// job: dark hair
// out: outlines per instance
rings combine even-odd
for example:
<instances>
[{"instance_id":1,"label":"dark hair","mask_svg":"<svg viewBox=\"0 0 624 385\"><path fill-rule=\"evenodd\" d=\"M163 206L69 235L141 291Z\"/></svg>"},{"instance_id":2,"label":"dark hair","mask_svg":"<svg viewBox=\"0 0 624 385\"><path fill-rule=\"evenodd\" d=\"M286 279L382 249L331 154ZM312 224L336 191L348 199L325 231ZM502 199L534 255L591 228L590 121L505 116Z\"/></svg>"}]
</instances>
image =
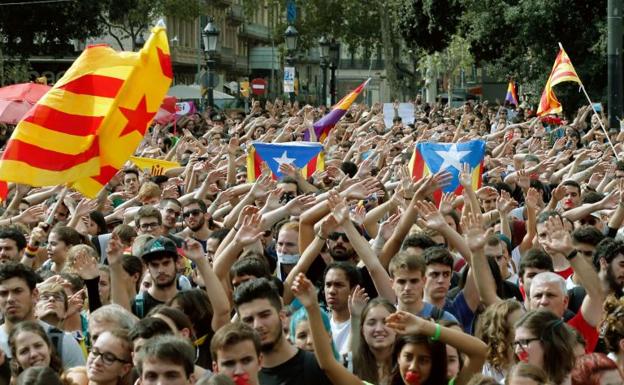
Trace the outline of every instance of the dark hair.
<instances>
[{"instance_id":1,"label":"dark hair","mask_svg":"<svg viewBox=\"0 0 624 385\"><path fill-rule=\"evenodd\" d=\"M75 293L82 289L85 285L83 279L78 275L74 273L64 271L58 274L58 275L68 282L71 286L71 289L73 293Z\"/></svg>"},{"instance_id":2,"label":"dark hair","mask_svg":"<svg viewBox=\"0 0 624 385\"><path fill-rule=\"evenodd\" d=\"M132 276L138 273L139 277L136 283L135 288L138 293L139 290L141 277L143 276L144 267L143 263L139 257L131 255L124 254L121 259L121 263L124 270L128 275Z\"/></svg>"},{"instance_id":3,"label":"dark hair","mask_svg":"<svg viewBox=\"0 0 624 385\"><path fill-rule=\"evenodd\" d=\"M593 262L595 267L598 268L600 267L600 260L604 258L608 265L620 254L624 254L624 242L606 237L596 245L596 249L594 253Z\"/></svg>"},{"instance_id":4,"label":"dark hair","mask_svg":"<svg viewBox=\"0 0 624 385\"><path fill-rule=\"evenodd\" d=\"M598 202L604 198L603 194L599 193L595 191L587 190L587 188L583 195L582 204L589 203L594 203Z\"/></svg>"},{"instance_id":5,"label":"dark hair","mask_svg":"<svg viewBox=\"0 0 624 385\"><path fill-rule=\"evenodd\" d=\"M173 335L174 332L169 325L163 320L159 318L151 317L147 317L140 320L130 329L129 333L129 337L133 342L139 338L145 339L149 339L156 336L165 335Z\"/></svg>"},{"instance_id":6,"label":"dark hair","mask_svg":"<svg viewBox=\"0 0 624 385\"><path fill-rule=\"evenodd\" d=\"M91 211L89 214L90 219L96 224L97 228L97 234L95 235L99 235L107 233L107 224L104 216L101 212L97 211Z\"/></svg>"},{"instance_id":7,"label":"dark hair","mask_svg":"<svg viewBox=\"0 0 624 385\"><path fill-rule=\"evenodd\" d=\"M82 244L88 244L80 233L71 227L65 226L56 226L50 231L58 235L60 241L64 242L68 247L77 245Z\"/></svg>"},{"instance_id":8,"label":"dark hair","mask_svg":"<svg viewBox=\"0 0 624 385\"><path fill-rule=\"evenodd\" d=\"M202 200L201 200L193 198L186 201L183 207L187 207L194 204L197 204L202 212L202 213L206 213L207 212L207 208L206 203Z\"/></svg>"},{"instance_id":9,"label":"dark hair","mask_svg":"<svg viewBox=\"0 0 624 385\"><path fill-rule=\"evenodd\" d=\"M398 270L419 271L424 276L426 272L426 265L423 257L414 255L404 252L399 252L390 261L388 270L391 277L393 278L395 274Z\"/></svg>"},{"instance_id":10,"label":"dark hair","mask_svg":"<svg viewBox=\"0 0 624 385\"><path fill-rule=\"evenodd\" d=\"M49 367L31 367L23 371L17 378L15 385L61 385L65 384L61 380L58 373L48 366Z\"/></svg>"},{"instance_id":11,"label":"dark hair","mask_svg":"<svg viewBox=\"0 0 624 385\"><path fill-rule=\"evenodd\" d=\"M178 199L172 198L163 198L159 203L159 207L162 208L163 208L169 203L173 203L182 208L182 205Z\"/></svg>"},{"instance_id":12,"label":"dark hair","mask_svg":"<svg viewBox=\"0 0 624 385\"><path fill-rule=\"evenodd\" d=\"M40 282L40 278L37 274L33 269L22 264L14 261L10 261L0 265L0 284L9 279L14 278L19 278L25 281L30 290L31 291L35 289L38 282Z\"/></svg>"},{"instance_id":13,"label":"dark hair","mask_svg":"<svg viewBox=\"0 0 624 385\"><path fill-rule=\"evenodd\" d=\"M138 179L139 177L139 171L135 168L126 168L123 170L124 176L128 174L133 174L137 176Z\"/></svg>"},{"instance_id":14,"label":"dark hair","mask_svg":"<svg viewBox=\"0 0 624 385\"><path fill-rule=\"evenodd\" d=\"M246 257L239 259L234 263L230 269L230 278L247 275L253 276L258 278L261 277L269 278L271 274L270 275L269 267L265 260L258 258L254 256L246 256Z\"/></svg>"},{"instance_id":15,"label":"dark hair","mask_svg":"<svg viewBox=\"0 0 624 385\"><path fill-rule=\"evenodd\" d=\"M220 242L219 243L223 241L228 234L230 230L229 229L221 228L223 229L218 229L212 232L208 237L208 239L216 239Z\"/></svg>"},{"instance_id":16,"label":"dark hair","mask_svg":"<svg viewBox=\"0 0 624 385\"><path fill-rule=\"evenodd\" d=\"M269 301L271 305L275 308L278 313L282 308L282 303L276 287L269 279L263 277L253 280L247 281L238 286L234 292L233 301L236 308L240 307L243 304L251 302L258 299L265 299Z\"/></svg>"},{"instance_id":17,"label":"dark hair","mask_svg":"<svg viewBox=\"0 0 624 385\"><path fill-rule=\"evenodd\" d=\"M520 259L519 274L521 280L524 275L526 268L536 268L541 270L553 272L554 270L552 259L546 252L540 249L532 248Z\"/></svg>"},{"instance_id":18,"label":"dark hair","mask_svg":"<svg viewBox=\"0 0 624 385\"><path fill-rule=\"evenodd\" d=\"M538 224L546 222L550 217L554 217L561 218L560 214L557 211L553 210L547 210L542 212L537 216L536 223Z\"/></svg>"},{"instance_id":19,"label":"dark hair","mask_svg":"<svg viewBox=\"0 0 624 385\"><path fill-rule=\"evenodd\" d=\"M372 383L379 383L380 379L378 373L378 368L375 356L366 342L363 331L364 322L369 312L374 308L380 306L384 307L389 313L394 313L396 310L395 306L389 301L382 297L378 297L369 301L363 309L361 314L360 321L358 344L354 347L353 362L353 373L363 380Z\"/></svg>"},{"instance_id":20,"label":"dark hair","mask_svg":"<svg viewBox=\"0 0 624 385\"><path fill-rule=\"evenodd\" d=\"M346 277L349 282L350 287L353 288L357 285L359 285L362 281L361 275L357 268L352 264L348 262L340 261L334 261L327 265L324 272L323 277L324 278L330 270L335 269L343 271Z\"/></svg>"},{"instance_id":21,"label":"dark hair","mask_svg":"<svg viewBox=\"0 0 624 385\"><path fill-rule=\"evenodd\" d=\"M0 230L0 239L9 239L13 240L16 244L18 251L22 251L26 247L27 243L26 239L23 233L12 227L8 227L10 228L5 228Z\"/></svg>"},{"instance_id":22,"label":"dark hair","mask_svg":"<svg viewBox=\"0 0 624 385\"><path fill-rule=\"evenodd\" d=\"M454 260L447 247L441 246L434 246L424 250L423 257L427 266L433 264L441 264L450 267L452 270L454 265Z\"/></svg>"},{"instance_id":23,"label":"dark hair","mask_svg":"<svg viewBox=\"0 0 624 385\"><path fill-rule=\"evenodd\" d=\"M190 319L195 335L199 338L205 335L211 336L214 333L212 329L213 309L206 291L201 289L192 289L190 290L179 291L173 298L168 301L168 305L170 306L174 303L178 306L185 315Z\"/></svg>"},{"instance_id":24,"label":"dark hair","mask_svg":"<svg viewBox=\"0 0 624 385\"><path fill-rule=\"evenodd\" d=\"M172 336L161 336L149 339L138 354L138 362L137 366L141 377L143 373L143 367L145 360L153 358L183 367L187 378L188 379L194 371L195 349L188 341L178 337Z\"/></svg>"},{"instance_id":25,"label":"dark hair","mask_svg":"<svg viewBox=\"0 0 624 385\"><path fill-rule=\"evenodd\" d=\"M602 375L607 371L616 370L620 376L621 376L616 363L604 354L600 353L593 353L578 357L571 375L572 385L600 385Z\"/></svg>"},{"instance_id":26,"label":"dark hair","mask_svg":"<svg viewBox=\"0 0 624 385\"><path fill-rule=\"evenodd\" d=\"M448 383L447 374L447 364L446 345L438 341L434 342L427 337L423 335L408 334L400 337L396 340L393 351L393 358L396 362L404 346L410 344L414 344L426 346L429 350L431 354L431 368L429 378L420 384L425 385L438 385ZM402 385L404 384L399 371L398 365L395 365L392 376L391 385Z\"/></svg>"},{"instance_id":27,"label":"dark hair","mask_svg":"<svg viewBox=\"0 0 624 385\"><path fill-rule=\"evenodd\" d=\"M158 222L158 225L162 225L162 215L158 209L150 205L146 205L139 208L134 217L135 225L136 229L140 228L140 220L143 218L156 218Z\"/></svg>"},{"instance_id":28,"label":"dark hair","mask_svg":"<svg viewBox=\"0 0 624 385\"><path fill-rule=\"evenodd\" d=\"M356 173L357 173L358 169L357 165L354 163L349 161L345 161L341 163L340 169L351 178L353 178Z\"/></svg>"},{"instance_id":29,"label":"dark hair","mask_svg":"<svg viewBox=\"0 0 624 385\"><path fill-rule=\"evenodd\" d=\"M574 349L576 342L576 337L567 324L560 318L550 311L546 310L533 310L524 314L515 324L515 328L524 327L537 338L539 338L544 352L544 359L543 368L551 380L557 384L561 384L574 367L575 358Z\"/></svg>"},{"instance_id":30,"label":"dark hair","mask_svg":"<svg viewBox=\"0 0 624 385\"><path fill-rule=\"evenodd\" d=\"M218 361L218 350L223 349L227 346L234 345L247 340L251 341L254 346L256 355L259 356L261 349L261 342L257 333L249 326L239 322L226 324L215 333L210 343L210 347L211 355L214 361Z\"/></svg>"},{"instance_id":31,"label":"dark hair","mask_svg":"<svg viewBox=\"0 0 624 385\"><path fill-rule=\"evenodd\" d=\"M192 334L193 328L192 323L186 314L182 311L172 307L164 305L157 305L148 312L147 317L152 317L158 314L162 315L172 320L175 326L179 330L188 329ZM191 336L191 339L194 339L194 336Z\"/></svg>"},{"instance_id":32,"label":"dark hair","mask_svg":"<svg viewBox=\"0 0 624 385\"><path fill-rule=\"evenodd\" d=\"M436 246L436 243L429 236L422 232L419 232L414 234L410 235L405 238L401 247L402 250L405 250L410 247L414 247L419 248L424 250L430 247Z\"/></svg>"},{"instance_id":33,"label":"dark hair","mask_svg":"<svg viewBox=\"0 0 624 385\"><path fill-rule=\"evenodd\" d=\"M576 229L572 232L572 237L575 243L583 243L591 245L596 246L605 238L604 234L597 229L593 226L583 226Z\"/></svg>"},{"instance_id":34,"label":"dark hair","mask_svg":"<svg viewBox=\"0 0 624 385\"><path fill-rule=\"evenodd\" d=\"M576 187L578 190L580 195L581 189L581 187L579 183L573 180L566 180L561 183L561 185L565 186L569 186Z\"/></svg>"},{"instance_id":35,"label":"dark hair","mask_svg":"<svg viewBox=\"0 0 624 385\"><path fill-rule=\"evenodd\" d=\"M16 340L19 334L23 332L29 332L38 335L46 344L50 352L50 366L56 373L60 373L63 369L62 361L59 356L59 352L56 352L55 347L52 343L44 328L40 325L38 321L31 321L27 320L18 323L12 328L8 336L8 344L10 348L13 359L11 361L11 368L15 376L25 369L20 367L17 361L17 351Z\"/></svg>"}]
</instances>

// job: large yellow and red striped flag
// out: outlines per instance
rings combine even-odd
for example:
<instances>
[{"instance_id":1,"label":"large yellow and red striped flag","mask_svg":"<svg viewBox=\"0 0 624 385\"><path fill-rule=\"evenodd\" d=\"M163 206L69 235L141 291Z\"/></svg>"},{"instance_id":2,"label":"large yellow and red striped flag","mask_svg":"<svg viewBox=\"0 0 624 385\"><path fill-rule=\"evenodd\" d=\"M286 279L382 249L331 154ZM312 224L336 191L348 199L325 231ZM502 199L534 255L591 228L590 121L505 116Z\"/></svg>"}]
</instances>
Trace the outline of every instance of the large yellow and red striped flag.
<instances>
[{"instance_id":1,"label":"large yellow and red striped flag","mask_svg":"<svg viewBox=\"0 0 624 385\"><path fill-rule=\"evenodd\" d=\"M560 113L562 109L561 105L556 96L552 87L562 82L571 81L583 85L573 66L570 59L564 49L560 46L560 51L555 60L552 70L541 97L537 113L538 116Z\"/></svg>"},{"instance_id":2,"label":"large yellow and red striped flag","mask_svg":"<svg viewBox=\"0 0 624 385\"><path fill-rule=\"evenodd\" d=\"M89 46L77 59L65 74L19 123L10 140L0 162L0 180L17 182L34 186L44 186L68 183L88 197L94 197L125 163L143 138L169 87L173 77L168 42L164 26L157 26L140 52L118 52L105 45Z\"/></svg>"}]
</instances>

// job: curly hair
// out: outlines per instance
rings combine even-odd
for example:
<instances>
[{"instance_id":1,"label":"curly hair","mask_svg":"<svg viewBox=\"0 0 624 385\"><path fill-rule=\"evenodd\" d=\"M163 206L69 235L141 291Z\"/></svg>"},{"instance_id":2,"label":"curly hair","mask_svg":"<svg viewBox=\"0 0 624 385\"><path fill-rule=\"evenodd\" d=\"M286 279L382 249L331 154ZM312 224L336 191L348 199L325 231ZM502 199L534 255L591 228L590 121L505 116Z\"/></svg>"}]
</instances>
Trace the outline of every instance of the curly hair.
<instances>
[{"instance_id":1,"label":"curly hair","mask_svg":"<svg viewBox=\"0 0 624 385\"><path fill-rule=\"evenodd\" d=\"M520 303L514 299L509 299L494 304L488 307L479 317L476 330L476 336L488 345L487 357L487 361L494 369L502 371L509 367L512 362L509 362L510 353L513 349L511 343L514 330L514 325L510 325L508 321L508 316L514 312L522 309Z\"/></svg>"},{"instance_id":2,"label":"curly hair","mask_svg":"<svg viewBox=\"0 0 624 385\"><path fill-rule=\"evenodd\" d=\"M609 351L617 353L619 350L619 342L624 336L624 298L618 298L612 295L610 295L605 301L603 305L604 309L605 317L602 324L601 331L601 336L604 340Z\"/></svg>"}]
</instances>

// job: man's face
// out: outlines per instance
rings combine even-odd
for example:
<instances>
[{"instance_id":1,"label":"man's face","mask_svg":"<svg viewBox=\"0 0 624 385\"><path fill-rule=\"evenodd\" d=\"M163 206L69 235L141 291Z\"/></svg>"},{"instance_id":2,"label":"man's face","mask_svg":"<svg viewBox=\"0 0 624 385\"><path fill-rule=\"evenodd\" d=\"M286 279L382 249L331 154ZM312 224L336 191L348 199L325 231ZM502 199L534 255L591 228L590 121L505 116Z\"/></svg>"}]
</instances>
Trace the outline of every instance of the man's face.
<instances>
[{"instance_id":1,"label":"man's face","mask_svg":"<svg viewBox=\"0 0 624 385\"><path fill-rule=\"evenodd\" d=\"M578 254L580 254L589 264L589 265L593 266L593 254L595 250L596 247L590 244L584 243L580 243L574 242L574 247Z\"/></svg>"},{"instance_id":2,"label":"man's face","mask_svg":"<svg viewBox=\"0 0 624 385\"><path fill-rule=\"evenodd\" d=\"M277 187L283 189L282 194L280 198L280 202L282 203L286 203L291 200L295 197L297 196L297 184L293 183L279 183L278 182Z\"/></svg>"},{"instance_id":3,"label":"man's face","mask_svg":"<svg viewBox=\"0 0 624 385\"><path fill-rule=\"evenodd\" d=\"M206 245L206 254L209 261L213 261L213 259L220 244L220 243L219 239L210 237L212 238L207 238Z\"/></svg>"},{"instance_id":4,"label":"man's face","mask_svg":"<svg viewBox=\"0 0 624 385\"><path fill-rule=\"evenodd\" d=\"M160 210L162 218L163 226L164 227L169 230L175 228L176 224L178 218L181 213L181 207L174 203L175 202L168 201L164 207Z\"/></svg>"},{"instance_id":5,"label":"man's face","mask_svg":"<svg viewBox=\"0 0 624 385\"><path fill-rule=\"evenodd\" d=\"M134 195L138 193L139 189L139 180L137 175L133 173L126 173L123 180L125 191Z\"/></svg>"},{"instance_id":6,"label":"man's face","mask_svg":"<svg viewBox=\"0 0 624 385\"><path fill-rule=\"evenodd\" d=\"M538 268L530 267L526 267L524 270L523 274L520 278L521 280L526 293L528 293L532 282L532 279L538 274L547 271Z\"/></svg>"},{"instance_id":7,"label":"man's face","mask_svg":"<svg viewBox=\"0 0 624 385\"><path fill-rule=\"evenodd\" d=\"M193 373L189 377L185 372L183 366L179 365L152 357L150 357L144 361L140 381L140 385L189 385L195 382Z\"/></svg>"},{"instance_id":8,"label":"man's face","mask_svg":"<svg viewBox=\"0 0 624 385\"><path fill-rule=\"evenodd\" d=\"M169 256L165 256L161 258L154 259L147 263L150 275L153 279L155 286L160 289L165 289L170 287L175 284L176 278L176 266L175 262L173 258Z\"/></svg>"},{"instance_id":9,"label":"man's face","mask_svg":"<svg viewBox=\"0 0 624 385\"><path fill-rule=\"evenodd\" d=\"M32 318L34 306L36 302L38 294L36 289L31 292L26 282L22 278L14 277L0 283L0 311L4 316L5 319L13 323Z\"/></svg>"},{"instance_id":10,"label":"man's face","mask_svg":"<svg viewBox=\"0 0 624 385\"><path fill-rule=\"evenodd\" d=\"M565 185L565 193L563 201L563 206L564 210L569 210L578 207L581 203L581 194L579 189L575 186L571 186Z\"/></svg>"},{"instance_id":11,"label":"man's face","mask_svg":"<svg viewBox=\"0 0 624 385\"><path fill-rule=\"evenodd\" d=\"M544 309L549 310L559 317L562 317L568 304L568 298L566 294L562 292L561 287L557 282L549 282L537 281L532 283L530 289L530 307L532 310L539 309Z\"/></svg>"},{"instance_id":12,"label":"man's face","mask_svg":"<svg viewBox=\"0 0 624 385\"><path fill-rule=\"evenodd\" d=\"M239 317L241 321L254 329L258 334L261 340L261 346L262 352L271 352L283 338L282 319L285 316L272 305L268 299L260 298L240 305L237 310Z\"/></svg>"},{"instance_id":13,"label":"man's face","mask_svg":"<svg viewBox=\"0 0 624 385\"><path fill-rule=\"evenodd\" d=\"M64 320L66 312L65 303L65 298L63 294L59 292L43 292L39 294L39 298L36 304L35 311L36 316L41 319L48 317L56 318L58 320Z\"/></svg>"},{"instance_id":14,"label":"man's face","mask_svg":"<svg viewBox=\"0 0 624 385\"><path fill-rule=\"evenodd\" d=\"M199 231L204 225L206 220L205 216L207 215L201 209L198 204L194 203L187 206L183 208L183 215L185 224L193 231Z\"/></svg>"},{"instance_id":15,"label":"man's face","mask_svg":"<svg viewBox=\"0 0 624 385\"><path fill-rule=\"evenodd\" d=\"M278 255L291 254L299 254L298 241L298 232L290 229L286 229L279 232L277 241L276 246L276 251Z\"/></svg>"},{"instance_id":16,"label":"man's face","mask_svg":"<svg viewBox=\"0 0 624 385\"><path fill-rule=\"evenodd\" d=\"M217 351L217 356L215 361L213 361L213 371L216 373L221 373L226 375L231 378L236 382L236 378L248 378L248 385L258 385L258 374L262 366L262 356L257 354L256 355L254 343L250 340L245 340L218 350Z\"/></svg>"},{"instance_id":17,"label":"man's face","mask_svg":"<svg viewBox=\"0 0 624 385\"><path fill-rule=\"evenodd\" d=\"M426 283L424 289L426 294L433 300L443 300L445 299L451 284L452 270L449 266L442 264L435 263L427 266L426 271Z\"/></svg>"},{"instance_id":18,"label":"man's face","mask_svg":"<svg viewBox=\"0 0 624 385\"><path fill-rule=\"evenodd\" d=\"M405 269L400 269L394 273L394 276L392 280L392 286L398 301L401 304L407 305L418 304L423 299L423 289L425 285L426 279L420 271L412 271Z\"/></svg>"},{"instance_id":19,"label":"man's face","mask_svg":"<svg viewBox=\"0 0 624 385\"><path fill-rule=\"evenodd\" d=\"M484 248L484 253L486 257L490 257L494 259L499 267L500 272L502 277L505 278L509 275L508 266L508 260L504 251L503 245L500 241L496 246L491 246L493 245L486 244Z\"/></svg>"},{"instance_id":20,"label":"man's face","mask_svg":"<svg viewBox=\"0 0 624 385\"><path fill-rule=\"evenodd\" d=\"M350 260L355 256L355 252L352 246L345 233L339 231L342 231L342 228L338 228L335 232L329 234L327 242L328 249L330 254L332 258L338 261L346 261Z\"/></svg>"},{"instance_id":21,"label":"man's face","mask_svg":"<svg viewBox=\"0 0 624 385\"><path fill-rule=\"evenodd\" d=\"M538 223L536 227L537 231L538 243L542 249L548 253L550 249L549 249L547 245L548 239L548 233L545 221L541 223Z\"/></svg>"},{"instance_id":22,"label":"man's face","mask_svg":"<svg viewBox=\"0 0 624 385\"><path fill-rule=\"evenodd\" d=\"M601 269L604 270L602 266L606 265L607 266L606 273L606 279L608 283L611 290L618 296L622 295L622 290L624 287L624 255L620 254L612 260L608 266L604 260L604 258L601 262Z\"/></svg>"},{"instance_id":23,"label":"man's face","mask_svg":"<svg viewBox=\"0 0 624 385\"><path fill-rule=\"evenodd\" d=\"M485 212L488 212L496 209L496 201L498 197L498 193L493 189L488 189L483 192L479 194L478 198L481 205Z\"/></svg>"},{"instance_id":24,"label":"man's face","mask_svg":"<svg viewBox=\"0 0 624 385\"><path fill-rule=\"evenodd\" d=\"M8 238L0 238L0 264L5 263L11 261L15 261L19 262L23 254L24 250L20 251L18 250L16 242L12 239Z\"/></svg>"},{"instance_id":25,"label":"man's face","mask_svg":"<svg viewBox=\"0 0 624 385\"><path fill-rule=\"evenodd\" d=\"M161 225L160 225L157 217L143 217L139 219L139 226L137 230L137 234L140 235L148 234L156 237L160 236L161 232Z\"/></svg>"},{"instance_id":26,"label":"man's face","mask_svg":"<svg viewBox=\"0 0 624 385\"><path fill-rule=\"evenodd\" d=\"M348 298L351 293L351 287L344 270L334 268L329 270L325 276L324 283L324 291L326 303L331 310L343 310L348 308Z\"/></svg>"}]
</instances>

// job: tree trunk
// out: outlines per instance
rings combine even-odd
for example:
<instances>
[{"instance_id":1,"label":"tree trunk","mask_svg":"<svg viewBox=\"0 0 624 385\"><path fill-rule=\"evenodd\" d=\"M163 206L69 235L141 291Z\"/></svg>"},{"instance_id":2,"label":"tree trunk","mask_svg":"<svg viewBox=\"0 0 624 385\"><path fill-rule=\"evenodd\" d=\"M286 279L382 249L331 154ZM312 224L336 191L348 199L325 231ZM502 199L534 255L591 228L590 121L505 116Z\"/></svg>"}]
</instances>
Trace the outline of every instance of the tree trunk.
<instances>
[{"instance_id":1,"label":"tree trunk","mask_svg":"<svg viewBox=\"0 0 624 385\"><path fill-rule=\"evenodd\" d=\"M379 9L383 47L384 61L389 92L388 94L389 98L386 102L391 102L398 98L401 93L399 89L397 70L396 65L399 58L399 50L398 37L394 33L390 19L391 12L388 10L389 6L388 2L380 1L378 3Z\"/></svg>"}]
</instances>

